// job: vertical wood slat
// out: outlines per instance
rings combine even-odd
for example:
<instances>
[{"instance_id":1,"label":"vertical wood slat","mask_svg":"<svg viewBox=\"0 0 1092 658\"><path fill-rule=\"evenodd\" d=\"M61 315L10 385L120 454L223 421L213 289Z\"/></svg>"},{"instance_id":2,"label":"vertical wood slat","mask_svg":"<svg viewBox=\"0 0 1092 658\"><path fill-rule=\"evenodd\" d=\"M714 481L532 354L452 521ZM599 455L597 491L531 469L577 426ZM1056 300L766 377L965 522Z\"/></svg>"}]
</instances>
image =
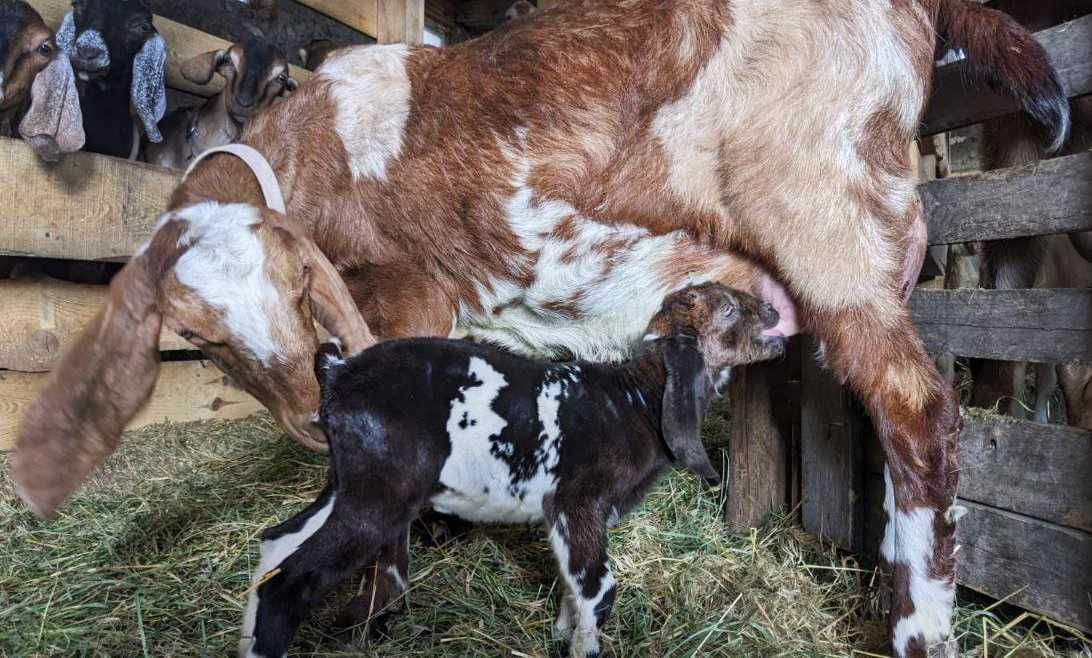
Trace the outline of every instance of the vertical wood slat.
<instances>
[{"instance_id":1,"label":"vertical wood slat","mask_svg":"<svg viewBox=\"0 0 1092 658\"><path fill-rule=\"evenodd\" d=\"M799 418L795 377L799 376L793 365L795 352L791 346L786 358L735 369L728 393L731 405L727 520L730 526L738 528L757 527L767 520L769 515L782 509L792 502L791 494L794 471L791 466L793 439L797 432Z\"/></svg>"},{"instance_id":2,"label":"vertical wood slat","mask_svg":"<svg viewBox=\"0 0 1092 658\"><path fill-rule=\"evenodd\" d=\"M858 550L863 544L864 525L863 464L864 454L863 449L870 426L848 389L840 385L829 371L823 370L813 356L815 349L806 349L801 367L801 405L802 521L805 529L847 550Z\"/></svg>"},{"instance_id":3,"label":"vertical wood slat","mask_svg":"<svg viewBox=\"0 0 1092 658\"><path fill-rule=\"evenodd\" d=\"M424 0L378 0L378 9L377 41L381 44L404 43L415 45L422 43L424 26Z\"/></svg>"}]
</instances>

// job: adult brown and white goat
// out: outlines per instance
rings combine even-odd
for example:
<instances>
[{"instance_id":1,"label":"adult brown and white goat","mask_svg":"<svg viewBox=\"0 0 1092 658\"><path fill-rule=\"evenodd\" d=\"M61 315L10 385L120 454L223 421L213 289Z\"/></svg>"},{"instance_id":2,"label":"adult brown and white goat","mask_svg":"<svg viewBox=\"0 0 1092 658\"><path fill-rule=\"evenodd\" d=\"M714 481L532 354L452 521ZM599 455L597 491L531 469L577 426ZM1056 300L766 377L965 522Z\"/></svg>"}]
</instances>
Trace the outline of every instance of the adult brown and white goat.
<instances>
[{"instance_id":1,"label":"adult brown and white goat","mask_svg":"<svg viewBox=\"0 0 1092 658\"><path fill-rule=\"evenodd\" d=\"M72 67L57 45L54 33L44 22L36 10L21 0L0 0L0 136L24 138L41 158L55 162L61 153L77 151L84 145L84 135L80 107Z\"/></svg>"},{"instance_id":2,"label":"adult brown and white goat","mask_svg":"<svg viewBox=\"0 0 1092 658\"><path fill-rule=\"evenodd\" d=\"M148 246L114 280L108 306L64 356L23 421L14 462L19 493L40 514L48 516L117 445L121 431L152 390L158 365L157 336L162 323L187 337L275 413L297 439L320 446L323 434L310 420L318 404L318 385L310 374L315 317L353 353L380 338L467 333L525 352L598 360L629 355L662 299L671 291L710 279L761 293L779 308L784 334L793 331L790 300L776 294L781 280L799 306L804 327L822 341L826 363L861 396L876 425L888 463L888 526L882 553L893 569L892 644L897 656L918 656L947 643L954 595L957 405L918 338L903 303L925 251L925 223L907 157L929 89L936 31L965 48L980 75L1013 93L1063 140L1069 108L1044 52L1026 31L996 12L963 0L790 0L572 1L513 22L477 40L444 49L385 46L340 50L290 98L251 120L241 140L265 154L285 191L287 218L264 208L259 187L244 164L229 155L214 155L177 189Z\"/></svg>"},{"instance_id":3,"label":"adult brown and white goat","mask_svg":"<svg viewBox=\"0 0 1092 658\"><path fill-rule=\"evenodd\" d=\"M720 479L700 441L701 422L714 395L714 380L729 368L782 355L786 338L763 335L779 321L774 308L744 293L709 282L670 294L654 318L634 359L616 365L535 362L494 348L461 341L425 338L388 341L343 361L333 343L316 355L316 375L322 386L321 421L331 444L331 478L320 499L291 519L265 532L243 624L239 658L285 655L299 625L326 592L355 569L373 563L383 546L398 546L397 575L404 587L409 581L408 526L424 505L480 523L545 522L565 589L557 621L574 658L599 657L598 629L608 619L615 596L615 581L608 562L607 528L640 502L659 477L675 462L716 485ZM354 600L366 609L375 594L364 590Z\"/></svg>"},{"instance_id":4,"label":"adult brown and white goat","mask_svg":"<svg viewBox=\"0 0 1092 658\"><path fill-rule=\"evenodd\" d=\"M215 75L220 75L225 83L222 90L200 107L181 108L164 118L159 126L164 139L159 143L145 142L143 151L146 162L183 170L193 158L208 149L234 142L239 138L245 122L257 112L296 89L298 82L290 77L286 54L265 40L253 36L245 42L235 44L226 50L216 50L198 55L183 64L181 72L185 78L199 85L207 84Z\"/></svg>"}]
</instances>

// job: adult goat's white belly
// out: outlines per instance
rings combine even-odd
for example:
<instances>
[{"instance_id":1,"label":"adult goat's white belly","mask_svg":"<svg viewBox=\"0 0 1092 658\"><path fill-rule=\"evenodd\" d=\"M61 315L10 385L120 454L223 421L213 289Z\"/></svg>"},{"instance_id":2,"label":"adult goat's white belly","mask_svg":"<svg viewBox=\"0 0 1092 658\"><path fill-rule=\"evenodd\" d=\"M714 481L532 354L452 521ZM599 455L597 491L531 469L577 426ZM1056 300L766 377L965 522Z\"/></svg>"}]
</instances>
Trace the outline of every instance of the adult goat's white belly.
<instances>
[{"instance_id":1,"label":"adult goat's white belly","mask_svg":"<svg viewBox=\"0 0 1092 658\"><path fill-rule=\"evenodd\" d=\"M619 223L602 223L578 213L566 203L550 200L535 202L530 188L521 185L506 204L508 223L531 258L527 263L533 274L529 285L510 279L489 279L476 282L480 311L464 305L460 310L454 335L489 341L520 353L553 358L570 358L597 361L613 361L628 358L667 294L684 287L706 281L738 278L753 267L741 259L705 248L680 230L657 236L640 227Z\"/></svg>"}]
</instances>

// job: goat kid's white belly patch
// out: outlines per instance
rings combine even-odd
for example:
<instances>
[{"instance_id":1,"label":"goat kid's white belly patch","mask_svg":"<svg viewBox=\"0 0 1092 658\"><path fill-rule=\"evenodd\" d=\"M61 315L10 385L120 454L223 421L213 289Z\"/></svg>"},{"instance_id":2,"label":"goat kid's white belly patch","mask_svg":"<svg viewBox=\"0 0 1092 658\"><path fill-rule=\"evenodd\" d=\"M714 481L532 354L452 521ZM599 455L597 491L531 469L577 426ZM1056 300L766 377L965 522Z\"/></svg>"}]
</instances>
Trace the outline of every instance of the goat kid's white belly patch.
<instances>
[{"instance_id":1,"label":"goat kid's white belly patch","mask_svg":"<svg viewBox=\"0 0 1092 658\"><path fill-rule=\"evenodd\" d=\"M494 411L492 404L508 384L505 377L481 357L470 357L468 370L473 383L460 388L460 396L453 400L446 427L451 443L451 453L441 471L439 481L444 490L429 499L435 510L478 522L520 523L543 519L543 499L555 491L557 483L554 473L558 465L561 437L557 414L565 385L549 377L541 386L537 402L539 420L543 427L534 456L534 468L526 473L516 474L505 457L512 457L514 444L500 440L508 422Z\"/></svg>"}]
</instances>

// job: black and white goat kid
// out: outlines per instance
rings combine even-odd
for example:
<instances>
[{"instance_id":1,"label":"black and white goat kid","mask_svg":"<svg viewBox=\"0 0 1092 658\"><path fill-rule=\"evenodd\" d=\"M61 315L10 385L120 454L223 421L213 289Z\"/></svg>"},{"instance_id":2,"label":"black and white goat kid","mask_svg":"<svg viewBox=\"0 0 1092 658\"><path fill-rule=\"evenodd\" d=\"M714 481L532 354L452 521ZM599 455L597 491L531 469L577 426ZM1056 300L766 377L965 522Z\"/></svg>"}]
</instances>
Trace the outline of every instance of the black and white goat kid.
<instances>
[{"instance_id":1,"label":"black and white goat kid","mask_svg":"<svg viewBox=\"0 0 1092 658\"><path fill-rule=\"evenodd\" d=\"M77 76L86 137L86 150L113 156L135 159L139 151L141 130L152 143L163 140L157 125L166 112L165 72L167 55L166 44L154 27L152 14L144 0L73 0L73 11L66 15L57 34L57 42L68 54Z\"/></svg>"},{"instance_id":2,"label":"black and white goat kid","mask_svg":"<svg viewBox=\"0 0 1092 658\"><path fill-rule=\"evenodd\" d=\"M319 498L301 514L264 532L260 559L244 618L239 656L283 656L303 619L329 588L385 552L403 592L408 581L408 528L423 505L476 522L545 522L566 590L556 625L570 642L570 655L582 658L599 655L598 629L610 613L616 587L607 559L607 527L640 502L661 474L676 460L714 485L720 478L708 459L699 434L702 417L714 392L713 380L726 368L780 355L786 339L764 334L779 321L773 306L718 284L707 283L668 295L635 358L618 365L537 362L487 346L459 341L421 338L384 342L343 361L337 346L325 345L316 357L316 374L322 387L320 421L330 442L332 478ZM356 598L374 601L376 593L364 591Z\"/></svg>"}]
</instances>

